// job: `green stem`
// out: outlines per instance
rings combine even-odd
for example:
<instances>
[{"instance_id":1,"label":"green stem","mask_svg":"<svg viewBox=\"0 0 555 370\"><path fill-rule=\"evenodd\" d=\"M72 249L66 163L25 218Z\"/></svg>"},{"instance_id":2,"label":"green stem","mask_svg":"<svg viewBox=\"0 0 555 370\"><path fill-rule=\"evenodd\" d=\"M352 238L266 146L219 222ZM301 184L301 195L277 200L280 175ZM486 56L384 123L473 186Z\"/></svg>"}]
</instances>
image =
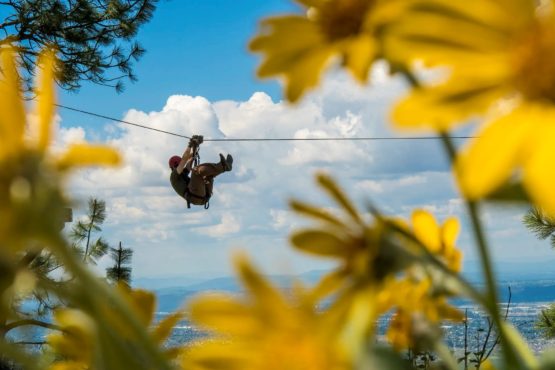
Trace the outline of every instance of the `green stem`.
<instances>
[{"instance_id":1,"label":"green stem","mask_svg":"<svg viewBox=\"0 0 555 370\"><path fill-rule=\"evenodd\" d=\"M487 294L488 298L488 305L493 317L499 317L499 311L497 307L497 303L498 301L495 280L489 251L481 222L479 218L479 211L477 202L469 200L466 200L466 204L471 221L475 239L479 252L481 265L486 283Z\"/></svg>"},{"instance_id":2,"label":"green stem","mask_svg":"<svg viewBox=\"0 0 555 370\"><path fill-rule=\"evenodd\" d=\"M486 284L486 296L483 304L490 315L498 330L503 348L503 354L506 365L508 369L519 369L523 368L520 360L513 351L511 344L505 332L505 328L503 324L497 304L498 300L494 274L490 255L482 224L479 217L479 207L478 202L464 198L470 219L475 240L480 258L480 261ZM444 146L449 156L452 166L456 157L456 150L447 132L440 132Z\"/></svg>"}]
</instances>

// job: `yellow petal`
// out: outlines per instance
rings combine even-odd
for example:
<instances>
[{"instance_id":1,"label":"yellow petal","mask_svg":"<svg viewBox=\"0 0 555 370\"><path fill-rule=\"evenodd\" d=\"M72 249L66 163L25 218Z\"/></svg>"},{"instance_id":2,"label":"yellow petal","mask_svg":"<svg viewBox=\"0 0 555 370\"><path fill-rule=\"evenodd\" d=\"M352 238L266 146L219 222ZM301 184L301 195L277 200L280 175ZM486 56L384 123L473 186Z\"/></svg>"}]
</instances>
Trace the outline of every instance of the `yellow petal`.
<instances>
[{"instance_id":1,"label":"yellow petal","mask_svg":"<svg viewBox=\"0 0 555 370\"><path fill-rule=\"evenodd\" d=\"M325 174L321 173L317 175L317 181L319 185L323 187L326 192L330 195L337 204L341 206L346 213L357 223L362 224L362 221L354 205L348 198L333 179L329 176Z\"/></svg>"},{"instance_id":2,"label":"yellow petal","mask_svg":"<svg viewBox=\"0 0 555 370\"><path fill-rule=\"evenodd\" d=\"M530 148L533 152L529 161L525 165L523 179L525 187L536 205L540 207L551 216L555 216L555 193L553 190L553 184L555 184L555 173L552 169L555 162L555 130L551 127L555 118L555 110L551 109L550 115L547 111L545 115L544 129L540 130L543 137L533 143L529 143L530 146L534 145L534 147Z\"/></svg>"},{"instance_id":3,"label":"yellow petal","mask_svg":"<svg viewBox=\"0 0 555 370\"><path fill-rule=\"evenodd\" d=\"M339 290L344 283L348 277L346 271L338 271L332 272L322 277L316 285L310 292L310 297L315 303Z\"/></svg>"},{"instance_id":4,"label":"yellow petal","mask_svg":"<svg viewBox=\"0 0 555 370\"><path fill-rule=\"evenodd\" d=\"M470 77L454 76L446 83L441 85L416 89L396 104L391 114L391 118L396 127L402 129L430 129L446 131L459 124L463 123L473 116L483 115L494 102L506 94L506 89L495 80L474 80Z\"/></svg>"},{"instance_id":5,"label":"yellow petal","mask_svg":"<svg viewBox=\"0 0 555 370\"><path fill-rule=\"evenodd\" d=\"M96 327L94 321L87 315L81 311L73 309L59 309L54 312L53 319L62 329L70 335L60 332L55 332L47 336L47 341L58 353L81 361L88 362L92 354L94 343L96 339Z\"/></svg>"},{"instance_id":6,"label":"yellow petal","mask_svg":"<svg viewBox=\"0 0 555 370\"><path fill-rule=\"evenodd\" d=\"M12 47L0 46L0 158L13 154L22 148L23 144L23 134L25 123L25 114L21 91L20 81L15 62L15 56Z\"/></svg>"},{"instance_id":7,"label":"yellow petal","mask_svg":"<svg viewBox=\"0 0 555 370\"><path fill-rule=\"evenodd\" d=\"M263 78L278 75L286 72L305 54L318 47L324 43L323 36L314 23L307 20L306 18L297 16L286 16L282 17L270 18L262 22L263 30L268 30L252 40L249 46L252 51L265 54L265 58L258 70L258 76Z\"/></svg>"},{"instance_id":8,"label":"yellow petal","mask_svg":"<svg viewBox=\"0 0 555 370\"><path fill-rule=\"evenodd\" d=\"M465 2L446 0L418 0L414 2L417 9L419 5L427 6L428 11L433 11L433 12L454 18L461 18L470 20L477 23L483 23L488 24L493 28L501 30L522 27L521 22L526 24L533 19L536 7L534 1L522 0L506 0L502 2L495 0L491 0L471 1Z\"/></svg>"},{"instance_id":9,"label":"yellow petal","mask_svg":"<svg viewBox=\"0 0 555 370\"><path fill-rule=\"evenodd\" d=\"M496 120L487 125L458 157L455 169L461 189L470 199L478 199L493 191L507 181L515 168L525 159L520 157L524 152L528 136L537 124L539 117L538 113L532 110L520 108Z\"/></svg>"},{"instance_id":10,"label":"yellow petal","mask_svg":"<svg viewBox=\"0 0 555 370\"><path fill-rule=\"evenodd\" d=\"M84 362L74 361L65 361L61 362L57 362L48 367L48 370L86 370L90 369L88 364Z\"/></svg>"},{"instance_id":11,"label":"yellow petal","mask_svg":"<svg viewBox=\"0 0 555 370\"><path fill-rule=\"evenodd\" d=\"M153 320L156 306L156 299L155 295L151 292L144 290L138 289L136 290L131 290L128 299L132 306L138 317L145 327L151 324Z\"/></svg>"},{"instance_id":12,"label":"yellow petal","mask_svg":"<svg viewBox=\"0 0 555 370\"><path fill-rule=\"evenodd\" d=\"M258 307L264 312L269 315L268 319L271 319L272 314L279 318L286 315L286 307L288 306L284 298L280 292L253 267L245 255L241 254L237 254L234 258L234 263L240 278L244 285L254 298Z\"/></svg>"},{"instance_id":13,"label":"yellow petal","mask_svg":"<svg viewBox=\"0 0 555 370\"><path fill-rule=\"evenodd\" d=\"M121 164L121 158L118 152L114 149L107 146L100 145L78 144L72 144L57 162L58 168L63 171L72 169L77 167L92 166L113 166Z\"/></svg>"},{"instance_id":14,"label":"yellow petal","mask_svg":"<svg viewBox=\"0 0 555 370\"><path fill-rule=\"evenodd\" d=\"M447 264L448 268L456 272L460 272L462 268L462 261L463 255L461 251L457 249L456 249L452 251L452 252L447 258Z\"/></svg>"},{"instance_id":15,"label":"yellow petal","mask_svg":"<svg viewBox=\"0 0 555 370\"><path fill-rule=\"evenodd\" d=\"M216 370L253 370L252 365L248 367L248 362L252 357L251 353L256 353L257 348L250 345L242 345L239 343L229 341L225 342L210 340L197 343L186 350L182 357L181 368L185 370L203 370L207 369Z\"/></svg>"},{"instance_id":16,"label":"yellow petal","mask_svg":"<svg viewBox=\"0 0 555 370\"><path fill-rule=\"evenodd\" d=\"M442 242L447 251L452 250L455 246L455 242L459 233L460 227L459 223L457 219L453 217L447 219L442 227Z\"/></svg>"},{"instance_id":17,"label":"yellow petal","mask_svg":"<svg viewBox=\"0 0 555 370\"><path fill-rule=\"evenodd\" d=\"M408 46L419 47L414 50L407 50L408 55L419 56L428 61L431 56L442 58L440 52L446 53L473 54L495 51L506 45L509 35L492 28L489 24L477 22L466 18L448 16L427 11L413 13L394 25L392 30L393 34Z\"/></svg>"},{"instance_id":18,"label":"yellow petal","mask_svg":"<svg viewBox=\"0 0 555 370\"><path fill-rule=\"evenodd\" d=\"M39 119L38 142L38 149L44 152L51 141L51 130L54 111L55 96L54 95L54 71L55 53L51 50L46 50L39 56L39 64L41 68L38 74L37 101L37 115Z\"/></svg>"},{"instance_id":19,"label":"yellow petal","mask_svg":"<svg viewBox=\"0 0 555 370\"><path fill-rule=\"evenodd\" d=\"M434 217L429 212L422 210L415 210L412 215L412 220L414 231L415 237L423 243L432 253L436 253L440 251L440 238L439 229L436 221Z\"/></svg>"},{"instance_id":20,"label":"yellow petal","mask_svg":"<svg viewBox=\"0 0 555 370\"><path fill-rule=\"evenodd\" d=\"M377 46L374 41L374 39L367 34L362 34L361 36L347 40L343 45L344 53L344 62L345 66L359 82L366 82L368 77L368 72L377 52Z\"/></svg>"},{"instance_id":21,"label":"yellow petal","mask_svg":"<svg viewBox=\"0 0 555 370\"><path fill-rule=\"evenodd\" d=\"M307 90L317 85L321 73L332 54L332 47L326 43L323 35L317 25L304 17L298 16L285 16L266 19L262 24L262 34L253 39L249 46L252 51L265 54L265 58L258 70L258 77L284 76L285 82L285 94L287 99L292 102L296 102Z\"/></svg>"},{"instance_id":22,"label":"yellow petal","mask_svg":"<svg viewBox=\"0 0 555 370\"><path fill-rule=\"evenodd\" d=\"M184 316L184 312L176 312L167 316L160 321L153 330L152 335L155 341L161 344L163 342L170 336L172 332L174 327L182 320Z\"/></svg>"},{"instance_id":23,"label":"yellow petal","mask_svg":"<svg viewBox=\"0 0 555 370\"><path fill-rule=\"evenodd\" d=\"M317 255L333 257L341 257L345 258L351 256L355 249L350 245L348 241L343 240L334 233L321 230L303 230L294 233L291 237L291 242L293 246L305 252Z\"/></svg>"},{"instance_id":24,"label":"yellow petal","mask_svg":"<svg viewBox=\"0 0 555 370\"><path fill-rule=\"evenodd\" d=\"M189 309L190 317L196 324L210 329L215 330L221 334L227 334L243 336L252 336L256 333L264 332L264 328L260 326L260 322L253 312L250 308L227 295L221 294L207 294L192 300L189 304Z\"/></svg>"},{"instance_id":25,"label":"yellow petal","mask_svg":"<svg viewBox=\"0 0 555 370\"><path fill-rule=\"evenodd\" d=\"M316 220L331 224L332 226L347 227L340 219L336 217L332 214L324 209L320 207L316 207L293 199L290 203L290 207L296 212L302 215L316 219Z\"/></svg>"},{"instance_id":26,"label":"yellow petal","mask_svg":"<svg viewBox=\"0 0 555 370\"><path fill-rule=\"evenodd\" d=\"M305 92L318 85L320 76L326 66L332 55L333 51L331 47L325 46L327 47L316 48L305 53L297 60L285 74L285 93L286 97L290 102L295 103L302 97Z\"/></svg>"}]
</instances>

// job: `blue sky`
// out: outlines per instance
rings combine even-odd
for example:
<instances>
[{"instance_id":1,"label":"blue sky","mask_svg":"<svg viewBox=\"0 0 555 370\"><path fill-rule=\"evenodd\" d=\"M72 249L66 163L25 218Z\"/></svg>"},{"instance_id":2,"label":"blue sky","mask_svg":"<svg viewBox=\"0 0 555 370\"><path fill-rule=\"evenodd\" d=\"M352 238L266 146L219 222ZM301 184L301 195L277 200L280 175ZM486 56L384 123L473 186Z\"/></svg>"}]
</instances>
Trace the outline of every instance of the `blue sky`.
<instances>
[{"instance_id":1,"label":"blue sky","mask_svg":"<svg viewBox=\"0 0 555 370\"><path fill-rule=\"evenodd\" d=\"M214 277L230 274L230 257L234 250L244 249L269 273L293 274L331 267L330 262L305 257L293 251L287 243L287 233L305 223L288 211L287 200L293 197L310 200L327 207L333 207L313 184L313 175L317 170L331 173L360 205L371 199L388 214L408 217L413 208L424 207L434 212L440 220L452 215L462 217L463 229L459 242L469 266L476 259L462 204L453 183L439 143L432 141L257 143L206 143L201 150L202 161L216 161L219 153L232 153L236 159L234 171L217 178L214 197L208 212L199 207L189 211L168 183L167 157L182 153L186 140L63 110L59 110L61 130L58 137L60 145L75 140L105 141L119 148L126 158L125 166L117 171L94 169L77 174L71 183L73 197L83 200L92 195L107 200L108 214L104 236L115 246L119 241L135 250L133 276L138 279L190 276ZM388 108L405 90L404 83L388 76L384 66L378 65L372 72L374 84L369 87L360 87L341 71L333 70L325 76L323 87L294 108L281 100L281 87L277 81L259 81L254 77L258 58L247 52L247 44L262 17L295 10L296 6L285 0L216 0L161 0L151 22L140 31L139 40L148 51L133 69L139 80L119 95L113 89L87 84L77 93L59 92L60 104L187 135L198 133L212 138L277 137L395 136L388 123ZM526 209L518 206L487 207L483 213L499 268L519 266L530 271L541 261L555 260L555 255L546 242L539 242L525 230L520 221ZM75 216L80 217L84 210L82 202L75 206Z\"/></svg>"},{"instance_id":2,"label":"blue sky","mask_svg":"<svg viewBox=\"0 0 555 370\"><path fill-rule=\"evenodd\" d=\"M282 95L276 81L261 81L255 78L255 72L257 57L247 51L248 40L253 36L258 26L258 21L265 15L292 11L298 9L292 2L284 0L270 0L266 1L246 0L231 1L221 0L210 1L192 0L160 0L152 20L140 29L138 39L147 52L135 65L134 72L138 78L137 83L126 83L126 91L121 95L112 90L91 84L84 84L79 93L63 93L61 98L67 105L91 107L104 112L108 115L120 115L132 106L139 106L146 111L158 109L164 104L169 94L184 93L194 96L203 96L212 101L232 98L244 100L251 96L253 91L262 89L275 99Z\"/></svg>"}]
</instances>

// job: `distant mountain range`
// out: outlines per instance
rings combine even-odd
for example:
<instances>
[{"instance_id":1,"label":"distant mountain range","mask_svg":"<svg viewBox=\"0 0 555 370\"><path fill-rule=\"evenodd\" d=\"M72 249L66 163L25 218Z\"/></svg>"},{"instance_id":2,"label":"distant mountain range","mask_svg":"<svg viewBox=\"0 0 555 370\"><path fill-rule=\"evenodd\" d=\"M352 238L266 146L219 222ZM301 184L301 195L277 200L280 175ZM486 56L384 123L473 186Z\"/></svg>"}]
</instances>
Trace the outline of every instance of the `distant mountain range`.
<instances>
[{"instance_id":1,"label":"distant mountain range","mask_svg":"<svg viewBox=\"0 0 555 370\"><path fill-rule=\"evenodd\" d=\"M235 277L220 277L211 279L183 278L165 281L166 285L172 282L177 285L167 287L161 286L160 282L156 282L151 279L147 280L137 279L134 286L154 290L158 298L158 311L173 311L181 306L193 296L199 293L221 291L233 293L240 293L242 288ZM538 273L511 273L505 271L498 274L501 278L498 283L499 300L505 303L509 297L509 286L511 289L511 301L515 303L530 302L555 302L555 274ZM292 279L299 279L311 285L317 282L326 271L311 271L297 276L279 275L268 276L278 287L289 287ZM479 270L469 270L464 272L465 277L480 289L482 285ZM507 266L509 271L512 266Z\"/></svg>"}]
</instances>

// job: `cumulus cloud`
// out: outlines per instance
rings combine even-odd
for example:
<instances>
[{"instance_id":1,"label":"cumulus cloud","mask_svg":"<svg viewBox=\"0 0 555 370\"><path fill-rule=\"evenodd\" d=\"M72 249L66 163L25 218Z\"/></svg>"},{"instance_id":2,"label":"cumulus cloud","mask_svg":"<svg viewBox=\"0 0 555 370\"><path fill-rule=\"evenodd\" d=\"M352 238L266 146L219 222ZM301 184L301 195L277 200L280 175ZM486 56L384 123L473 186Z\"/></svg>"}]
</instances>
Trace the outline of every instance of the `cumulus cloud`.
<instances>
[{"instance_id":1,"label":"cumulus cloud","mask_svg":"<svg viewBox=\"0 0 555 370\"><path fill-rule=\"evenodd\" d=\"M427 177L423 175L414 175L412 176L404 176L397 179L391 180L392 179L384 180L363 180L355 184L355 188L373 193L382 193L386 191L393 192L403 187L409 187L413 186L427 183Z\"/></svg>"},{"instance_id":2,"label":"cumulus cloud","mask_svg":"<svg viewBox=\"0 0 555 370\"><path fill-rule=\"evenodd\" d=\"M400 80L389 78L383 65L373 71L373 86L365 87L356 84L344 73L331 74L321 90L308 96L302 103L293 106L283 101L274 101L264 92L256 92L246 101L229 100L212 102L200 96L172 95L159 110L147 112L138 107L130 108L121 119L182 135L203 134L207 140L201 147L201 162L219 161L218 153L231 153L235 158L233 171L216 178L210 209L199 207L187 209L185 201L175 194L169 183L168 158L173 155L181 155L189 140L118 123L110 124L104 134L109 136L105 142L119 148L126 162L120 169L94 169L83 171L72 179L71 187L76 198L84 199L92 195L106 200L108 208L107 232L116 240L124 239L140 252L135 261L138 271L155 272L150 264L161 260L158 254L171 253L172 258L163 260L166 272L181 271L184 265L196 271L227 270L222 250L234 245L249 246L255 243L261 246L257 253L264 254L270 267L274 256L290 256L286 233L305 221L293 216L287 206L289 198L297 198L327 207L334 207L314 185L313 175L317 170L330 173L363 210L366 202L371 201L388 214L408 217L414 208L423 207L432 210L440 220L450 215L462 216L464 211L440 144L431 140L345 141L208 141L212 139L277 138L392 137L400 134L391 128L388 109L405 88ZM63 127L57 139L61 146L96 135L79 127ZM465 233L462 240L469 245L470 239ZM509 227L499 226L501 235L510 235L501 231Z\"/></svg>"},{"instance_id":3,"label":"cumulus cloud","mask_svg":"<svg viewBox=\"0 0 555 370\"><path fill-rule=\"evenodd\" d=\"M203 235L220 238L227 235L237 233L241 230L241 226L239 221L233 214L229 213L223 213L221 219L219 223L214 225L198 227L192 229L193 231Z\"/></svg>"}]
</instances>

